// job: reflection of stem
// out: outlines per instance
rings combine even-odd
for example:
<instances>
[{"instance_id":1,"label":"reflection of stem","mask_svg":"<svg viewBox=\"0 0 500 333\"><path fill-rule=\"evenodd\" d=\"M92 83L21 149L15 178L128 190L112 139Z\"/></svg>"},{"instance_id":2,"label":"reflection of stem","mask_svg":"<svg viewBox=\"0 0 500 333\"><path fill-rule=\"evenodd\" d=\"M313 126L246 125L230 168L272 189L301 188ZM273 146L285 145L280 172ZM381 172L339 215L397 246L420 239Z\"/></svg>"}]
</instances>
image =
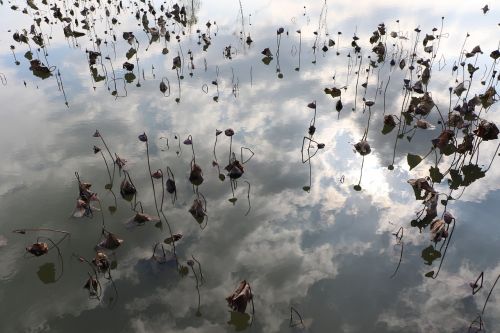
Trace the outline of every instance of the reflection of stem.
<instances>
[{"instance_id":1,"label":"reflection of stem","mask_svg":"<svg viewBox=\"0 0 500 333\"><path fill-rule=\"evenodd\" d=\"M190 266L195 277L196 281L196 288L198 296L198 314L200 311L201 301L201 297L199 289L199 283L198 278L193 266Z\"/></svg>"},{"instance_id":2,"label":"reflection of stem","mask_svg":"<svg viewBox=\"0 0 500 333\"><path fill-rule=\"evenodd\" d=\"M362 178L364 165L365 156L362 156L362 162L361 166L360 175L358 183L358 186L360 186Z\"/></svg>"},{"instance_id":3,"label":"reflection of stem","mask_svg":"<svg viewBox=\"0 0 500 333\"><path fill-rule=\"evenodd\" d=\"M404 248L404 244L403 242L399 243L401 244L401 250L398 264L395 270L391 276L389 277L391 278L395 277L395 276L397 273L400 267L402 260Z\"/></svg>"},{"instance_id":4,"label":"reflection of stem","mask_svg":"<svg viewBox=\"0 0 500 333\"><path fill-rule=\"evenodd\" d=\"M245 147L241 147L240 149L241 159L241 163L244 164L248 162L255 154L250 148ZM247 160L243 160L243 150L247 150L250 151L251 155Z\"/></svg>"},{"instance_id":5,"label":"reflection of stem","mask_svg":"<svg viewBox=\"0 0 500 333\"><path fill-rule=\"evenodd\" d=\"M110 171L107 161L102 151L102 149L100 152L103 159L105 163L108 174L110 181L111 187L113 183L113 178Z\"/></svg>"},{"instance_id":6,"label":"reflection of stem","mask_svg":"<svg viewBox=\"0 0 500 333\"><path fill-rule=\"evenodd\" d=\"M165 188L164 181L163 172L161 176L162 191L162 195L160 207L160 211L163 211L163 201L164 203Z\"/></svg>"},{"instance_id":7,"label":"reflection of stem","mask_svg":"<svg viewBox=\"0 0 500 333\"><path fill-rule=\"evenodd\" d=\"M292 306L290 308L290 322L289 327L293 327L298 326L298 323L293 323L293 313L294 313L298 316L300 320L300 324L304 327L304 325L302 317L298 311Z\"/></svg>"},{"instance_id":8,"label":"reflection of stem","mask_svg":"<svg viewBox=\"0 0 500 333\"><path fill-rule=\"evenodd\" d=\"M452 231L451 231L447 241L446 244L442 258L441 258L439 266L437 272L431 277L434 279L436 279L439 273L446 255L448 247L452 237L455 227L456 222L454 218L453 221Z\"/></svg>"},{"instance_id":9,"label":"reflection of stem","mask_svg":"<svg viewBox=\"0 0 500 333\"><path fill-rule=\"evenodd\" d=\"M246 213L245 214L246 217L249 213L251 208L250 197L250 192L251 186L249 182L245 180L245 181L248 185L248 190L247 194L248 202L248 209Z\"/></svg>"},{"instance_id":10,"label":"reflection of stem","mask_svg":"<svg viewBox=\"0 0 500 333\"><path fill-rule=\"evenodd\" d=\"M171 228L169 223L163 211L160 212L157 202L155 188L154 184L154 180L152 176L150 163L149 152L149 145L147 140L146 142L147 163L148 165L149 174L151 181L152 185L155 204L155 207L159 218L161 223L161 216L163 216L169 230L170 236L172 240L172 244L173 248L174 256L176 260L178 266L178 261L177 259L175 246L175 242ZM162 181L162 186L163 184L163 179Z\"/></svg>"},{"instance_id":11,"label":"reflection of stem","mask_svg":"<svg viewBox=\"0 0 500 333\"><path fill-rule=\"evenodd\" d=\"M492 287L491 288L489 293L487 297L482 310L481 315L484 315L485 310L488 302L493 291L497 283L500 278L500 275L498 275Z\"/></svg>"},{"instance_id":12,"label":"reflection of stem","mask_svg":"<svg viewBox=\"0 0 500 333\"><path fill-rule=\"evenodd\" d=\"M149 145L147 139L146 141L146 145L147 163L148 164L149 176L151 181L153 192L154 199L156 211L157 211L158 217L159 218L161 219L156 197L156 193L155 189L154 180L152 176L152 172L150 164L149 149Z\"/></svg>"},{"instance_id":13,"label":"reflection of stem","mask_svg":"<svg viewBox=\"0 0 500 333\"><path fill-rule=\"evenodd\" d=\"M249 283L247 283L250 291L251 296L252 295L251 299L252 307L252 318L250 326L252 324L255 316L255 311L253 297L253 293L251 287Z\"/></svg>"},{"instance_id":14,"label":"reflection of stem","mask_svg":"<svg viewBox=\"0 0 500 333\"><path fill-rule=\"evenodd\" d=\"M202 273L201 264L192 254L192 258L198 265L200 276L201 284L205 283L204 282L204 278Z\"/></svg>"}]
</instances>

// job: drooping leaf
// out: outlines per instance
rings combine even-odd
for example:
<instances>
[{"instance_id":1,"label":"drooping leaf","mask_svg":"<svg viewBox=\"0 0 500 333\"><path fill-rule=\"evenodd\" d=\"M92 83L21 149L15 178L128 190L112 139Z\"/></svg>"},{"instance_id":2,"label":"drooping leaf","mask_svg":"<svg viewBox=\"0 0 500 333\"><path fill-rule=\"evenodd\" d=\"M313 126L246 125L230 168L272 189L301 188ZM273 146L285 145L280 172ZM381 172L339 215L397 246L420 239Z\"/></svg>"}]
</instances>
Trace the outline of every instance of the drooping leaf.
<instances>
[{"instance_id":1,"label":"drooping leaf","mask_svg":"<svg viewBox=\"0 0 500 333\"><path fill-rule=\"evenodd\" d=\"M410 170L417 166L422 160L422 158L421 156L408 153L407 158L407 162L410 168Z\"/></svg>"},{"instance_id":2,"label":"drooping leaf","mask_svg":"<svg viewBox=\"0 0 500 333\"><path fill-rule=\"evenodd\" d=\"M440 171L438 167L435 167L431 166L429 170L429 174L431 178L432 181L436 183L440 183L442 180L444 176Z\"/></svg>"}]
</instances>

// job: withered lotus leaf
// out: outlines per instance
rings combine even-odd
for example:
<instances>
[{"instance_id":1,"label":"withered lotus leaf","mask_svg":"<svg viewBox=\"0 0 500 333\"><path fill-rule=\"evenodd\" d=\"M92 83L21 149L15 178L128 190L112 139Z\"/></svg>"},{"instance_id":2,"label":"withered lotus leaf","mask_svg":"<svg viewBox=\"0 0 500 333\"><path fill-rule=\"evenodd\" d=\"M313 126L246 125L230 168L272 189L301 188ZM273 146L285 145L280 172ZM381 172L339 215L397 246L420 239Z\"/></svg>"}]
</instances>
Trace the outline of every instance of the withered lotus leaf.
<instances>
[{"instance_id":1,"label":"withered lotus leaf","mask_svg":"<svg viewBox=\"0 0 500 333\"><path fill-rule=\"evenodd\" d=\"M467 152L472 152L473 148L473 143L474 137L472 134L468 134L463 137L463 141L457 147L457 152L460 154L464 154Z\"/></svg>"},{"instance_id":2,"label":"withered lotus leaf","mask_svg":"<svg viewBox=\"0 0 500 333\"><path fill-rule=\"evenodd\" d=\"M431 240L435 242L439 242L442 238L447 238L448 234L447 230L446 229L446 224L444 220L440 219L436 219L430 224Z\"/></svg>"},{"instance_id":3,"label":"withered lotus leaf","mask_svg":"<svg viewBox=\"0 0 500 333\"><path fill-rule=\"evenodd\" d=\"M115 162L117 166L118 166L120 170L121 169L126 165L127 160L119 157L120 156L116 156L116 158Z\"/></svg>"},{"instance_id":4,"label":"withered lotus leaf","mask_svg":"<svg viewBox=\"0 0 500 333\"><path fill-rule=\"evenodd\" d=\"M144 213L136 212L136 213L132 219L133 219L133 222L140 224L151 221L158 221L158 218L152 216Z\"/></svg>"},{"instance_id":5,"label":"withered lotus leaf","mask_svg":"<svg viewBox=\"0 0 500 333\"><path fill-rule=\"evenodd\" d=\"M448 146L449 141L454 137L454 133L453 131L448 129L449 130L444 130L438 137L438 138L432 140L433 146L439 148L440 150L444 149L447 144Z\"/></svg>"},{"instance_id":6,"label":"withered lotus leaf","mask_svg":"<svg viewBox=\"0 0 500 333\"><path fill-rule=\"evenodd\" d=\"M83 288L88 290L91 295L96 295L97 293L98 287L98 283L97 279L93 277L89 277L89 278L84 285Z\"/></svg>"},{"instance_id":7,"label":"withered lotus leaf","mask_svg":"<svg viewBox=\"0 0 500 333\"><path fill-rule=\"evenodd\" d=\"M204 179L203 180L203 175L202 170L198 165L193 163L190 174L189 179L189 180L193 185L197 186L202 184Z\"/></svg>"},{"instance_id":8,"label":"withered lotus leaf","mask_svg":"<svg viewBox=\"0 0 500 333\"><path fill-rule=\"evenodd\" d=\"M485 141L496 139L498 138L499 130L495 124L491 122L485 121L487 120L482 120L479 125L477 129L473 131L477 136L481 138Z\"/></svg>"},{"instance_id":9,"label":"withered lotus leaf","mask_svg":"<svg viewBox=\"0 0 500 333\"><path fill-rule=\"evenodd\" d=\"M436 191L431 186L426 178L419 178L417 179L411 179L407 181L412 187L414 187L419 190L423 190L427 192L430 192L435 193Z\"/></svg>"},{"instance_id":10,"label":"withered lotus leaf","mask_svg":"<svg viewBox=\"0 0 500 333\"><path fill-rule=\"evenodd\" d=\"M163 177L163 173L161 169L156 170L154 173L153 172L151 176L155 179L161 179Z\"/></svg>"},{"instance_id":11,"label":"withered lotus leaf","mask_svg":"<svg viewBox=\"0 0 500 333\"><path fill-rule=\"evenodd\" d=\"M393 115L385 115L384 118L384 125L390 126L391 127L395 127L396 125L396 123Z\"/></svg>"},{"instance_id":12,"label":"withered lotus leaf","mask_svg":"<svg viewBox=\"0 0 500 333\"><path fill-rule=\"evenodd\" d=\"M172 236L165 239L164 241L166 244L170 244L179 241L183 236L183 235L179 233L175 233L177 234L172 234Z\"/></svg>"},{"instance_id":13,"label":"withered lotus leaf","mask_svg":"<svg viewBox=\"0 0 500 333\"><path fill-rule=\"evenodd\" d=\"M175 192L176 190L176 185L174 180L169 178L166 182L166 188L167 192L171 194Z\"/></svg>"},{"instance_id":14,"label":"withered lotus leaf","mask_svg":"<svg viewBox=\"0 0 500 333\"><path fill-rule=\"evenodd\" d=\"M367 141L366 140L362 140L354 145L355 150L361 155L363 156L367 155L371 152L371 148Z\"/></svg>"},{"instance_id":15,"label":"withered lotus leaf","mask_svg":"<svg viewBox=\"0 0 500 333\"><path fill-rule=\"evenodd\" d=\"M189 210L189 211L198 223L202 223L204 220L206 215L202 200L197 198L195 198L192 205Z\"/></svg>"},{"instance_id":16,"label":"withered lotus leaf","mask_svg":"<svg viewBox=\"0 0 500 333\"><path fill-rule=\"evenodd\" d=\"M116 237L117 236L111 233L108 233L104 240L100 242L98 246L109 250L113 250L119 247L123 242L123 240Z\"/></svg>"},{"instance_id":17,"label":"withered lotus leaf","mask_svg":"<svg viewBox=\"0 0 500 333\"><path fill-rule=\"evenodd\" d=\"M95 256L92 260L92 263L101 271L106 271L110 267L110 263L106 254L100 251L98 251Z\"/></svg>"},{"instance_id":18,"label":"withered lotus leaf","mask_svg":"<svg viewBox=\"0 0 500 333\"><path fill-rule=\"evenodd\" d=\"M134 185L128 181L128 179L124 178L120 186L120 192L123 196L127 196L134 195L137 191Z\"/></svg>"},{"instance_id":19,"label":"withered lotus leaf","mask_svg":"<svg viewBox=\"0 0 500 333\"><path fill-rule=\"evenodd\" d=\"M228 176L232 179L237 179L241 177L243 175L244 171L243 167L239 161L238 160L234 160L232 163L228 164L225 168L228 172Z\"/></svg>"},{"instance_id":20,"label":"withered lotus leaf","mask_svg":"<svg viewBox=\"0 0 500 333\"><path fill-rule=\"evenodd\" d=\"M273 56L269 48L266 48L260 53L267 57L271 57Z\"/></svg>"},{"instance_id":21,"label":"withered lotus leaf","mask_svg":"<svg viewBox=\"0 0 500 333\"><path fill-rule=\"evenodd\" d=\"M44 242L36 242L38 243L33 243L31 246L27 247L26 246L26 251L38 257L48 253L48 244Z\"/></svg>"},{"instance_id":22,"label":"withered lotus leaf","mask_svg":"<svg viewBox=\"0 0 500 333\"><path fill-rule=\"evenodd\" d=\"M242 280L236 290L229 296L225 298L228 303L229 307L233 310L244 314L248 303L253 297L249 283L245 280Z\"/></svg>"},{"instance_id":23,"label":"withered lotus leaf","mask_svg":"<svg viewBox=\"0 0 500 333\"><path fill-rule=\"evenodd\" d=\"M434 126L427 121L423 119L418 119L416 123L416 125L418 128L425 129L430 129L434 127Z\"/></svg>"}]
</instances>

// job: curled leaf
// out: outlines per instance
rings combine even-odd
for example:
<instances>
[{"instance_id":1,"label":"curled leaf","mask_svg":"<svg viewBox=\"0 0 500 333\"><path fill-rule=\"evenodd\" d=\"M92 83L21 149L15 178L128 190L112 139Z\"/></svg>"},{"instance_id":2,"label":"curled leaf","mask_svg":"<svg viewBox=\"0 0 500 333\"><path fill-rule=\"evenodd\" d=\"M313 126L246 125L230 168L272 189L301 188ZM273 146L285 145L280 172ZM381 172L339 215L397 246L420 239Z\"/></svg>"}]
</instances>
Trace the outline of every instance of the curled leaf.
<instances>
[{"instance_id":1,"label":"curled leaf","mask_svg":"<svg viewBox=\"0 0 500 333\"><path fill-rule=\"evenodd\" d=\"M229 296L225 298L228 303L229 307L233 310L244 314L248 303L253 297L250 286L246 280L242 280L236 290Z\"/></svg>"},{"instance_id":2,"label":"curled leaf","mask_svg":"<svg viewBox=\"0 0 500 333\"><path fill-rule=\"evenodd\" d=\"M371 152L371 148L367 141L366 140L362 140L354 145L355 150L361 155L363 156L367 155Z\"/></svg>"},{"instance_id":3,"label":"curled leaf","mask_svg":"<svg viewBox=\"0 0 500 333\"><path fill-rule=\"evenodd\" d=\"M48 244L44 242L37 242L30 245L32 246L26 247L26 251L38 257L48 253Z\"/></svg>"}]
</instances>

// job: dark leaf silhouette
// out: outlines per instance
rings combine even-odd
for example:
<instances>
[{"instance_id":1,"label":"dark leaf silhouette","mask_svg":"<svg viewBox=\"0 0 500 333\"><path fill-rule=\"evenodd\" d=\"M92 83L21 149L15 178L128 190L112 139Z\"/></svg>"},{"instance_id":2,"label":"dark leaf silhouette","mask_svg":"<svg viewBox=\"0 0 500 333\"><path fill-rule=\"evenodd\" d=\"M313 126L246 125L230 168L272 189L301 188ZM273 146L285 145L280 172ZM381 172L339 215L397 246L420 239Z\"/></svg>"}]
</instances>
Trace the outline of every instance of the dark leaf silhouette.
<instances>
[{"instance_id":1,"label":"dark leaf silhouette","mask_svg":"<svg viewBox=\"0 0 500 333\"><path fill-rule=\"evenodd\" d=\"M477 129L473 131L475 135L481 138L485 141L491 140L498 139L499 130L495 124L491 122L485 121L487 120L482 120L479 125Z\"/></svg>"},{"instance_id":2,"label":"dark leaf silhouette","mask_svg":"<svg viewBox=\"0 0 500 333\"><path fill-rule=\"evenodd\" d=\"M193 163L191 169L189 180L193 185L198 186L202 184L204 179L203 180L203 175L202 170L197 164Z\"/></svg>"}]
</instances>

